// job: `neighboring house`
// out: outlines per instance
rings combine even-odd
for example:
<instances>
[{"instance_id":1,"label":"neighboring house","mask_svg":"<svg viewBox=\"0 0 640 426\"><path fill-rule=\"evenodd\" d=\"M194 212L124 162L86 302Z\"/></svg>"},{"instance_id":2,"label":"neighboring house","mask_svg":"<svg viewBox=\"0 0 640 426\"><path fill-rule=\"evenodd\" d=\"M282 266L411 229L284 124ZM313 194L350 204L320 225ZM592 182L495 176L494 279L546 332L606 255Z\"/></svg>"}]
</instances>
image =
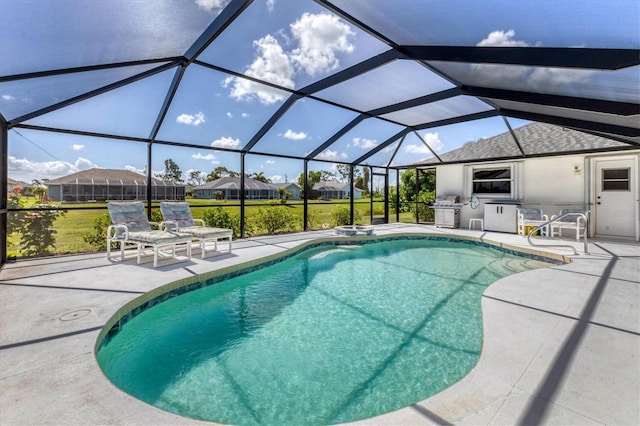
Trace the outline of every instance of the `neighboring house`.
<instances>
[{"instance_id":1,"label":"neighboring house","mask_svg":"<svg viewBox=\"0 0 640 426\"><path fill-rule=\"evenodd\" d=\"M334 180L332 181L321 181L317 183L313 186L313 189L319 191L321 198L326 199L346 199L350 198L350 184L346 183L340 182ZM354 199L360 199L362 196L362 190L354 187Z\"/></svg>"},{"instance_id":2,"label":"neighboring house","mask_svg":"<svg viewBox=\"0 0 640 426\"><path fill-rule=\"evenodd\" d=\"M146 176L127 170L120 170L93 168L47 181L47 195L52 201L77 202L119 200L147 200L147 181ZM152 200L185 200L186 185L169 182L164 182L158 179L152 178Z\"/></svg>"},{"instance_id":3,"label":"neighboring house","mask_svg":"<svg viewBox=\"0 0 640 426\"><path fill-rule=\"evenodd\" d=\"M215 199L219 190L224 199L240 199L240 177L223 177L204 184L193 189L194 198L205 199ZM244 195L245 199L278 199L279 195L276 188L271 184L266 183L245 177L244 182Z\"/></svg>"},{"instance_id":4,"label":"neighboring house","mask_svg":"<svg viewBox=\"0 0 640 426\"><path fill-rule=\"evenodd\" d=\"M13 192L14 188L17 187L25 188L29 188L32 186L31 185L25 182L19 181L9 178L7 178L7 192L9 193ZM28 195L31 193L27 194Z\"/></svg>"},{"instance_id":5,"label":"neighboring house","mask_svg":"<svg viewBox=\"0 0 640 426\"><path fill-rule=\"evenodd\" d=\"M429 164L436 168L436 195L459 195L466 205L461 208L460 226L467 227L470 218L484 218L486 202L516 203L523 207L541 208L550 217L565 208L590 210L590 235L601 237L630 238L640 242L640 221L639 178L640 150L622 150L629 145L605 138L543 123L535 123L513 130L522 152L509 132L465 145L440 156L443 162L468 162L464 164L438 165L436 158L420 164L420 168ZM480 199L480 206L474 210L467 203L473 193ZM597 152L605 149L609 152Z\"/></svg>"},{"instance_id":6,"label":"neighboring house","mask_svg":"<svg viewBox=\"0 0 640 426\"><path fill-rule=\"evenodd\" d=\"M296 183L290 182L287 182L283 183L278 183L270 184L275 188L277 192L279 188L283 188L287 190L291 194L288 198L288 199L293 200L299 200L300 198L300 188Z\"/></svg>"}]
</instances>

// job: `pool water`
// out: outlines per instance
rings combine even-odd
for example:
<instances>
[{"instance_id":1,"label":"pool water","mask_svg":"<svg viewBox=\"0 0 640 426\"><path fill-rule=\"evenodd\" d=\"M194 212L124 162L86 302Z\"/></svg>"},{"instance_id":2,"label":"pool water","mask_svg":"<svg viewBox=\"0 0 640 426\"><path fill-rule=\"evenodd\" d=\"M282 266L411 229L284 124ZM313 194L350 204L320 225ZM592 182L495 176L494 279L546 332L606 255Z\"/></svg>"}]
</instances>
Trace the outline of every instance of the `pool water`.
<instances>
[{"instance_id":1,"label":"pool water","mask_svg":"<svg viewBox=\"0 0 640 426\"><path fill-rule=\"evenodd\" d=\"M366 418L411 405L445 389L464 377L477 364L482 345L481 295L488 285L505 276L545 265L540 262L516 256L486 246L434 240L405 240L381 242L362 246L332 246L307 250L275 265L169 299L132 318L97 354L98 362L109 380L126 392L159 408L188 417L231 424L329 424Z\"/></svg>"}]
</instances>

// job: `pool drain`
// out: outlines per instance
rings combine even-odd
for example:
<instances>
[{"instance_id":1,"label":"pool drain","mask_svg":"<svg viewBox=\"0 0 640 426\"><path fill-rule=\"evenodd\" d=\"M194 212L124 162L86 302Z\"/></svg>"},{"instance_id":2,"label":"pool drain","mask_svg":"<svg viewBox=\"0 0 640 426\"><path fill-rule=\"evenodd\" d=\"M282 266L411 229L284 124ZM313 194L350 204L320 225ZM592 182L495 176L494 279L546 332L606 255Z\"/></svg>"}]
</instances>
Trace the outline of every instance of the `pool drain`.
<instances>
[{"instance_id":1,"label":"pool drain","mask_svg":"<svg viewBox=\"0 0 640 426\"><path fill-rule=\"evenodd\" d=\"M70 321L78 319L86 316L90 314L92 310L88 309L80 309L78 310L66 313L59 317L59 320L64 321Z\"/></svg>"}]
</instances>

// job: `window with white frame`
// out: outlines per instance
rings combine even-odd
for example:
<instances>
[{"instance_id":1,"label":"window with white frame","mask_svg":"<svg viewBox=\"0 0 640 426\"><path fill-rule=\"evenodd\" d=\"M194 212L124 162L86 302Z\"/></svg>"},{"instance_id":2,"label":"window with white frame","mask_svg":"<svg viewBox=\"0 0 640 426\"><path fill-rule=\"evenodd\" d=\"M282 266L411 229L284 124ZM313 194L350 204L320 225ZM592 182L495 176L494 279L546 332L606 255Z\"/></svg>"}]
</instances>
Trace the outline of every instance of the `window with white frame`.
<instances>
[{"instance_id":1,"label":"window with white frame","mask_svg":"<svg viewBox=\"0 0 640 426\"><path fill-rule=\"evenodd\" d=\"M517 180L518 168L516 163L502 163L498 164L487 164L467 166L467 176L468 178L466 186L470 194L475 194L481 198L491 197L492 198L516 198L518 193Z\"/></svg>"}]
</instances>

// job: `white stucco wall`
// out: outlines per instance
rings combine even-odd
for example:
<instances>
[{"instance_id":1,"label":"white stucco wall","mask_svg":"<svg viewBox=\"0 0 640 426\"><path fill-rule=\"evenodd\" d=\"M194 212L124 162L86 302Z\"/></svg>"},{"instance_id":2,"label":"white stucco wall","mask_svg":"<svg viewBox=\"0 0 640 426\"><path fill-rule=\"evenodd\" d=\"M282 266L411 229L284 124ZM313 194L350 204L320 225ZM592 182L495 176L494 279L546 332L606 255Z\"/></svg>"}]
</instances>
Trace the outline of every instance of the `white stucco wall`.
<instances>
[{"instance_id":1,"label":"white stucco wall","mask_svg":"<svg viewBox=\"0 0 640 426\"><path fill-rule=\"evenodd\" d=\"M483 218L485 202L517 201L524 207L533 207L542 208L545 214L551 215L556 214L563 208L589 208L585 204L588 197L586 189L587 181L587 174L585 162L585 156L573 156L540 158L492 163L498 165L515 164L516 186L514 198L499 199L498 197L480 196L480 205L478 209L472 210L468 204L471 193L471 170L475 164L437 166L436 181L436 195L461 195L461 201L467 203L461 210L460 226L466 229L470 218Z\"/></svg>"}]
</instances>

